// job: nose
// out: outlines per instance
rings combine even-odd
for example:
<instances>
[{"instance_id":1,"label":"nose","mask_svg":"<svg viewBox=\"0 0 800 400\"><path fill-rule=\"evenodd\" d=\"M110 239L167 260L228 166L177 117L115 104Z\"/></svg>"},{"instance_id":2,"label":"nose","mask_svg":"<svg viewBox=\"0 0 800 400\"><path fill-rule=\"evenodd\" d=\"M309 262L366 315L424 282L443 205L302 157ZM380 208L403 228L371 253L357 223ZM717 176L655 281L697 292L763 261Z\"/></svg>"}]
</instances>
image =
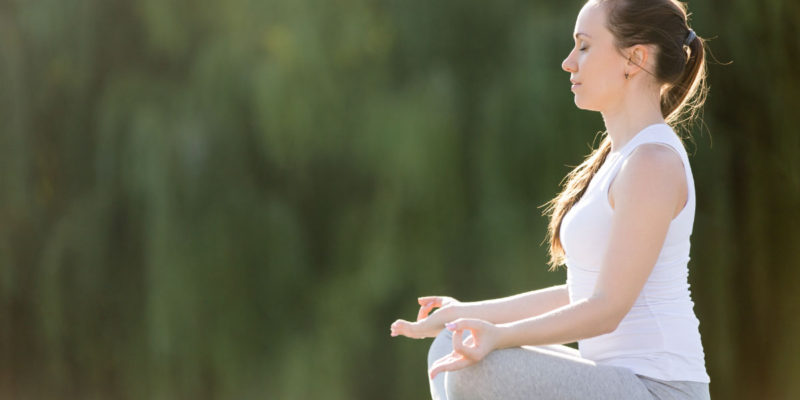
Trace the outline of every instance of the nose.
<instances>
[{"instance_id":1,"label":"nose","mask_svg":"<svg viewBox=\"0 0 800 400\"><path fill-rule=\"evenodd\" d=\"M577 70L577 65L572 59L573 52L571 52L563 61L561 66L564 71L571 73L575 73Z\"/></svg>"}]
</instances>

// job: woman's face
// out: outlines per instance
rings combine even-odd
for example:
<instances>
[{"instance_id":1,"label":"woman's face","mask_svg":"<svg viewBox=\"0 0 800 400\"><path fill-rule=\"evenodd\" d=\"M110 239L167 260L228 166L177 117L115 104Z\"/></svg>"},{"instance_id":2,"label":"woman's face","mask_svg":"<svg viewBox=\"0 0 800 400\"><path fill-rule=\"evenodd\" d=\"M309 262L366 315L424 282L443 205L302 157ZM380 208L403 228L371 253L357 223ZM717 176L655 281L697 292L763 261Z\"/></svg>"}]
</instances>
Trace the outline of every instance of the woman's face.
<instances>
[{"instance_id":1,"label":"woman's face","mask_svg":"<svg viewBox=\"0 0 800 400\"><path fill-rule=\"evenodd\" d=\"M621 100L625 79L624 74L627 60L620 54L614 45L612 33L605 26L606 15L603 7L590 0L581 10L578 16L574 34L575 46L561 65L564 71L569 72L576 105L581 109L597 111L605 111Z\"/></svg>"}]
</instances>

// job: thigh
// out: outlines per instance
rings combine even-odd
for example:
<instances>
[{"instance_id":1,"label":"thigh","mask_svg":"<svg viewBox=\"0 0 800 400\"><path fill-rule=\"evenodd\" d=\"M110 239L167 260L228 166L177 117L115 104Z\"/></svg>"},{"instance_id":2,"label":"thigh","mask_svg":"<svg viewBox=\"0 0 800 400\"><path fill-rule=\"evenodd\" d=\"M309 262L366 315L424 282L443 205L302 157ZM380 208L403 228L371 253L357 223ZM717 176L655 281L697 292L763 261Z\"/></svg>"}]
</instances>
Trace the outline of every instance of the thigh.
<instances>
[{"instance_id":1,"label":"thigh","mask_svg":"<svg viewBox=\"0 0 800 400\"><path fill-rule=\"evenodd\" d=\"M649 390L632 371L624 368L597 365L593 362L574 355L574 352L560 348L532 346L495 350L478 363L464 369L444 373L446 398L450 400L471 399L557 399L561 400L578 399L610 399L653 400Z\"/></svg>"}]
</instances>

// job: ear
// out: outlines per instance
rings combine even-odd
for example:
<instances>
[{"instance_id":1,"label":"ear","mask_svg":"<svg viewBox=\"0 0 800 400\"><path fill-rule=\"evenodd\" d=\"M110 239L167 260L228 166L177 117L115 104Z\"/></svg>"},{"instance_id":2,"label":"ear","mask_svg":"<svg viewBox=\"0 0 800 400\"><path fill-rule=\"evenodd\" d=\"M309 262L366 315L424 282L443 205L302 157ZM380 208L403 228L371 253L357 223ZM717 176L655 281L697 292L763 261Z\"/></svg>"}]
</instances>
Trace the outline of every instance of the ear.
<instances>
[{"instance_id":1,"label":"ear","mask_svg":"<svg viewBox=\"0 0 800 400\"><path fill-rule=\"evenodd\" d=\"M630 76L634 76L647 67L647 63L652 52L652 47L640 44L629 47L626 51L627 57L625 68L625 70Z\"/></svg>"}]
</instances>

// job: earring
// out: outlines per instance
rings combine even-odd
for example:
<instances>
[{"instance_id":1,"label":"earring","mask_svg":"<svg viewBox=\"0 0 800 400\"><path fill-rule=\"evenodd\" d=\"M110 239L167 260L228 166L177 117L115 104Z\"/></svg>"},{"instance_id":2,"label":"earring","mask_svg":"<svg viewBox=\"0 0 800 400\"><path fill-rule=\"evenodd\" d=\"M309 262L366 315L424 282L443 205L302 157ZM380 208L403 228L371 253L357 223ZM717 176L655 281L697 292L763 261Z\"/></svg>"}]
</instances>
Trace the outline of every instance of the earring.
<instances>
[{"instance_id":1,"label":"earring","mask_svg":"<svg viewBox=\"0 0 800 400\"><path fill-rule=\"evenodd\" d=\"M626 80L630 79L629 78L629 73L627 72L626 71L624 75Z\"/></svg>"}]
</instances>

